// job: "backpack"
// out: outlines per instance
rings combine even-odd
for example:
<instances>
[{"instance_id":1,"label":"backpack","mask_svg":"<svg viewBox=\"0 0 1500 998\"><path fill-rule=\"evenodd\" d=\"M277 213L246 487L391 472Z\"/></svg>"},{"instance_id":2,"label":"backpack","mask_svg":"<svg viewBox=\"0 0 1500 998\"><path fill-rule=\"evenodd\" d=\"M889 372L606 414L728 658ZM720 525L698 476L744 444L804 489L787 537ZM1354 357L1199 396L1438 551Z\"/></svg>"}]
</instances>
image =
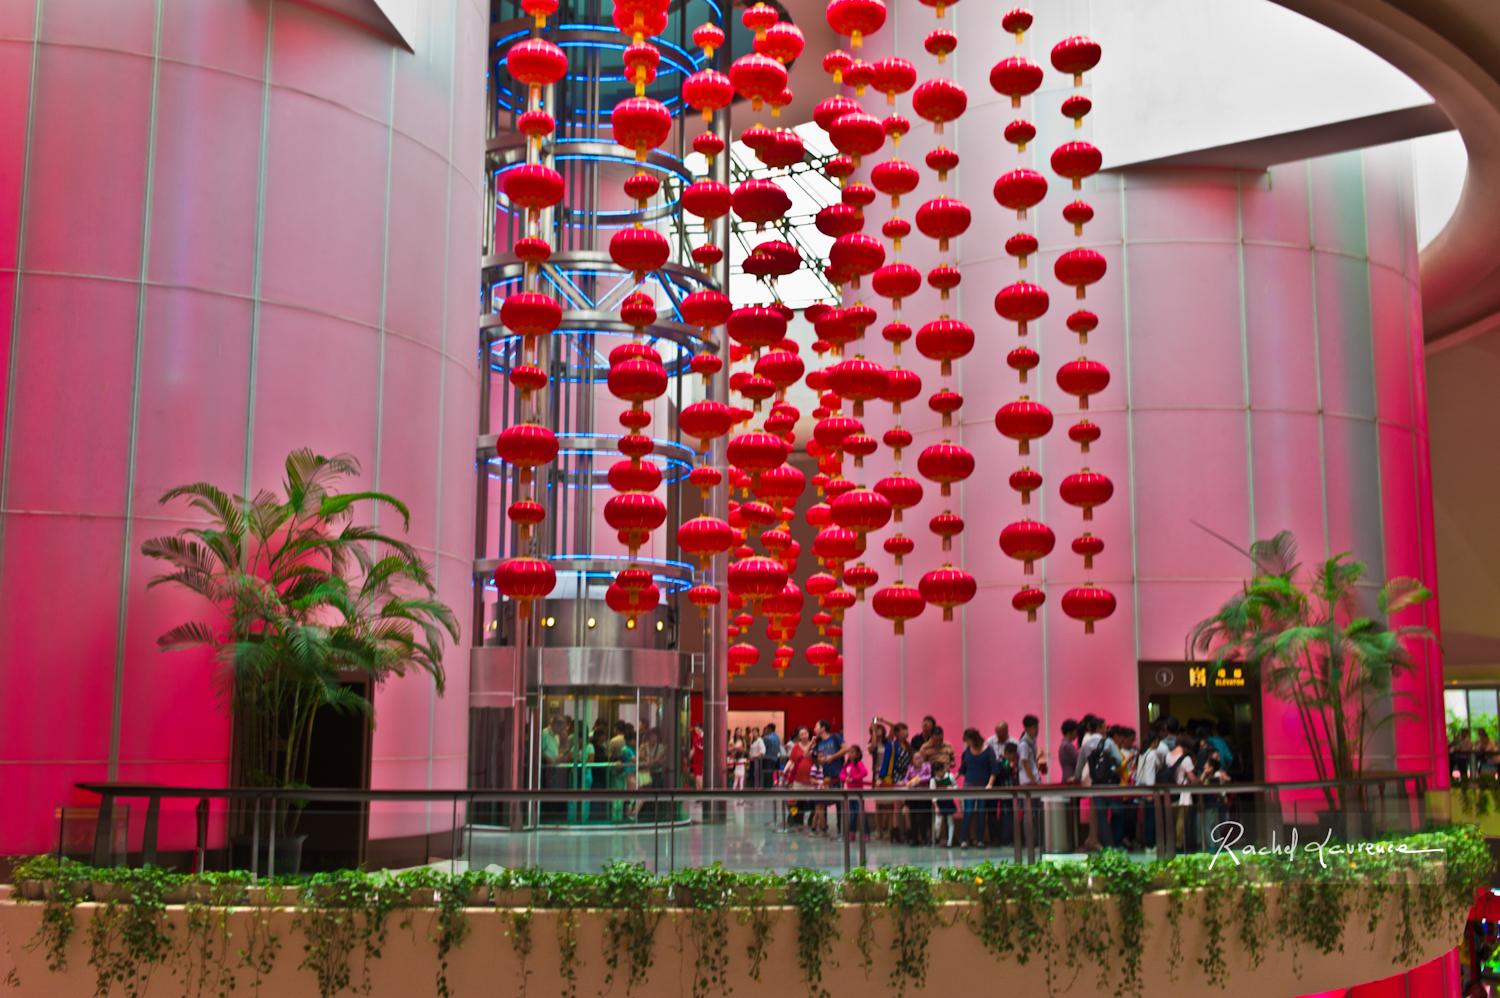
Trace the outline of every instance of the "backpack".
<instances>
[{"instance_id":1,"label":"backpack","mask_svg":"<svg viewBox=\"0 0 1500 998\"><path fill-rule=\"evenodd\" d=\"M1187 755L1186 751L1178 756L1176 760L1164 766L1159 766L1155 775L1154 785L1176 785L1175 777L1178 768Z\"/></svg>"},{"instance_id":2,"label":"backpack","mask_svg":"<svg viewBox=\"0 0 1500 998\"><path fill-rule=\"evenodd\" d=\"M1119 783L1117 763L1105 755L1105 747L1109 740L1102 737L1089 756L1087 764L1092 785L1110 785Z\"/></svg>"}]
</instances>

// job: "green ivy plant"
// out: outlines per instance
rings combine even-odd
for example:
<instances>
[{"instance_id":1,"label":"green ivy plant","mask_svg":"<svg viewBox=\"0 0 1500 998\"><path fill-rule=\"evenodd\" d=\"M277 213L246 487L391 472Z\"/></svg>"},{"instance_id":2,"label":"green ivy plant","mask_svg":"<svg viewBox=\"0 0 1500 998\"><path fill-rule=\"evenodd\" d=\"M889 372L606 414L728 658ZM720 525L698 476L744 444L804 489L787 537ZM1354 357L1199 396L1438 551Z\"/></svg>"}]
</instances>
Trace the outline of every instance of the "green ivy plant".
<instances>
[{"instance_id":1,"label":"green ivy plant","mask_svg":"<svg viewBox=\"0 0 1500 998\"><path fill-rule=\"evenodd\" d=\"M439 998L454 998L447 974L449 960L470 934L468 898L481 887L511 898L504 913L525 992L536 909L555 910L562 998L577 998L579 911L601 910L607 989L620 974L627 995L646 987L654 960L656 932L669 902L686 909L677 924L693 936L695 998L729 994L728 918L752 926L747 952L751 979L758 979L776 915L765 894L778 890L795 913L798 966L809 998L830 998L824 978L839 931L843 883L815 870L795 869L786 874L737 874L712 866L659 878L638 865L616 862L595 875L516 870L448 875L431 870L372 875L356 871L276 879L247 897L244 874L185 876L158 870L99 869L40 856L16 867L24 897L41 889L41 921L27 951L43 951L49 972L65 972L74 925L85 925L98 992L139 996L159 971L181 974L184 994L225 998L245 982L258 994L281 949L271 916L287 900L303 942L301 968L311 971L324 998L346 990L367 993L394 915L406 929L425 911L438 962L434 989ZM996 960L1044 960L1048 996L1057 996L1088 970L1120 998L1143 998L1141 956L1150 930L1143 912L1147 893L1165 891L1169 974L1175 977L1186 959L1180 925L1202 925L1204 943L1191 957L1211 984L1224 985L1231 972L1228 943L1236 939L1252 971L1275 946L1299 973L1304 953L1332 954L1373 939L1384 924L1392 929L1394 963L1412 964L1429 940L1457 934L1478 887L1488 882L1493 862L1480 830L1466 824L1388 841L1387 845L1442 853L1442 860L1408 852L1258 854L1237 863L1204 855L1185 855L1166 863L1134 864L1118 853L1034 866L989 863L932 874L912 866L860 872L848 879L862 911L858 945L866 973L874 966L874 922L888 913L893 924L891 986L897 998L926 985L931 935L940 928L938 883L960 884L971 903L953 908ZM93 889L103 901L77 924L75 908ZM186 900L180 929L174 929L166 907ZM1359 939L1345 936L1352 919Z\"/></svg>"}]
</instances>

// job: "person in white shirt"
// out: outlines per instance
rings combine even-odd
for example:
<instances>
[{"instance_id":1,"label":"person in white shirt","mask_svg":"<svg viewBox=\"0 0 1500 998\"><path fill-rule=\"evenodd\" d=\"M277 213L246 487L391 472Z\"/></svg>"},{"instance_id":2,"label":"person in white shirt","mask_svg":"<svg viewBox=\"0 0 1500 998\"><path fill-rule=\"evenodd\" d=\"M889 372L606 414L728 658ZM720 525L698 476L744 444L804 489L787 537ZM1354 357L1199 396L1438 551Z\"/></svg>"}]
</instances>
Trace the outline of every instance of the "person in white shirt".
<instances>
[{"instance_id":1,"label":"person in white shirt","mask_svg":"<svg viewBox=\"0 0 1500 998\"><path fill-rule=\"evenodd\" d=\"M1147 734L1147 743L1138 755L1132 780L1136 786L1149 788L1154 787L1161 760L1158 750L1160 746L1163 724L1160 720L1154 722ZM1155 848L1155 797L1141 797L1143 818L1138 824L1141 844L1148 849Z\"/></svg>"},{"instance_id":2,"label":"person in white shirt","mask_svg":"<svg viewBox=\"0 0 1500 998\"><path fill-rule=\"evenodd\" d=\"M1080 745L1078 760L1074 776L1076 784L1087 786L1092 785L1088 765L1089 758L1104 736L1104 720L1092 714L1086 714L1081 723L1086 733ZM1096 851L1101 848L1096 809L1091 806L1088 822L1088 834L1081 848L1086 852Z\"/></svg>"},{"instance_id":3,"label":"person in white shirt","mask_svg":"<svg viewBox=\"0 0 1500 998\"><path fill-rule=\"evenodd\" d=\"M1196 745L1194 737L1189 732L1182 732L1178 737L1175 745L1167 755L1166 768L1172 772L1174 784L1180 786L1198 785L1202 781L1195 775L1193 755ZM1179 795L1179 806L1175 809L1174 830L1176 848L1180 851L1184 850L1186 816L1191 803L1191 795L1185 792Z\"/></svg>"},{"instance_id":4,"label":"person in white shirt","mask_svg":"<svg viewBox=\"0 0 1500 998\"><path fill-rule=\"evenodd\" d=\"M1008 722L1001 721L996 724L993 735L986 739L984 747L992 752L996 759L1003 758L1006 744L1016 744L1009 737Z\"/></svg>"},{"instance_id":5,"label":"person in white shirt","mask_svg":"<svg viewBox=\"0 0 1500 998\"><path fill-rule=\"evenodd\" d=\"M752 729L753 738L748 750L750 778L750 787L760 788L761 769L766 753L766 745L759 729Z\"/></svg>"}]
</instances>

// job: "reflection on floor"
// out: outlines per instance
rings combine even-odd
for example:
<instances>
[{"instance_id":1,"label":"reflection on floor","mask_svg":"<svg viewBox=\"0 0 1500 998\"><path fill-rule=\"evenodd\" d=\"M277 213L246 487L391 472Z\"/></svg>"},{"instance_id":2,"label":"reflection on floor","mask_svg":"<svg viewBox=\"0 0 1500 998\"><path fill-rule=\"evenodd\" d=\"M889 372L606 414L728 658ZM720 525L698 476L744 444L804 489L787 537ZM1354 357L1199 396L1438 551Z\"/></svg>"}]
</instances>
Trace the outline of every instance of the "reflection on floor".
<instances>
[{"instance_id":1,"label":"reflection on floor","mask_svg":"<svg viewBox=\"0 0 1500 998\"><path fill-rule=\"evenodd\" d=\"M633 828L555 828L517 833L476 829L472 834L472 865L477 868L510 868L539 867L550 871L595 872L609 862L619 860L644 864L647 869L664 874L680 868L709 866L716 862L735 872L784 872L795 867L818 869L837 874L843 871L845 840L837 835L821 836L786 828L785 813L774 805L760 807L740 803L731 807L723 823L704 823L699 809L694 805L689 825ZM865 865L873 869L888 865L912 865L934 869L975 865L987 861L1014 862L1013 846L965 849L893 844L872 836L866 845ZM849 864L859 865L859 842L849 842ZM1048 854L1046 860L1082 859L1082 854ZM1144 863L1154 858L1154 852L1137 852L1131 858Z\"/></svg>"}]
</instances>

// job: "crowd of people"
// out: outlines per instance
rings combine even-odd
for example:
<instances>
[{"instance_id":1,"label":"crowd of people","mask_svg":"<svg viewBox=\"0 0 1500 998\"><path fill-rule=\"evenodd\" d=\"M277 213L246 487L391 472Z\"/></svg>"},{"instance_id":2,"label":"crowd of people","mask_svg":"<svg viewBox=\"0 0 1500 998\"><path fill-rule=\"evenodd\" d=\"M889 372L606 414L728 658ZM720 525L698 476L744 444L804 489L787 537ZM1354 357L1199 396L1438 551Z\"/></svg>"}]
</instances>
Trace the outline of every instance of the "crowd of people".
<instances>
[{"instance_id":1,"label":"crowd of people","mask_svg":"<svg viewBox=\"0 0 1500 998\"><path fill-rule=\"evenodd\" d=\"M1016 833L1028 844L1039 833L1038 804L1025 798L999 800L955 799L950 790L1039 786L1223 786L1236 762L1223 722L1160 718L1140 740L1135 729L1091 715L1063 721L1055 764L1039 746L1039 719L1033 715L1022 717L1019 737L1012 738L1008 722L998 722L988 738L975 728L963 729L956 745L932 716L925 717L914 734L906 723L874 717L863 744L847 739L826 721L791 731L784 743L774 724L734 731L729 735L727 775L735 789L774 787L859 790L868 792L850 802L850 819L842 834L906 844L965 849L1015 845ZM1155 848L1157 832L1153 797L1100 796L1069 804L1084 850ZM1190 851L1205 846L1203 829L1226 814L1231 800L1228 793L1181 795L1172 832L1176 849ZM794 801L788 809L788 822L797 831L813 835L840 835L836 806L822 802ZM881 800L880 791L888 789L931 789L931 799Z\"/></svg>"},{"instance_id":2,"label":"crowd of people","mask_svg":"<svg viewBox=\"0 0 1500 998\"><path fill-rule=\"evenodd\" d=\"M1484 728L1472 729L1466 726L1459 729L1455 737L1451 739L1448 746L1451 775L1456 778L1481 777L1494 777L1500 769L1500 745L1490 738L1489 732Z\"/></svg>"}]
</instances>

